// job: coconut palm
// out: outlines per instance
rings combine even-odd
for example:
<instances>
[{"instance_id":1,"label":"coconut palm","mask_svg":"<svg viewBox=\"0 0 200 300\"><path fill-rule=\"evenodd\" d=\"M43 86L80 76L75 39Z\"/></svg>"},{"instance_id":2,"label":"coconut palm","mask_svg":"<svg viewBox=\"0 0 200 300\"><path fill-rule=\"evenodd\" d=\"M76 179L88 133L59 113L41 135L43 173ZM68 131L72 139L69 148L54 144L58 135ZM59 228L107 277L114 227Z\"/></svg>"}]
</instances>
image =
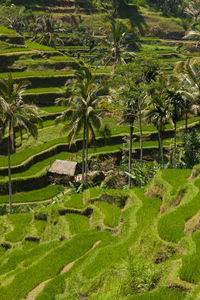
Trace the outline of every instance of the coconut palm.
<instances>
[{"instance_id":1,"label":"coconut palm","mask_svg":"<svg viewBox=\"0 0 200 300\"><path fill-rule=\"evenodd\" d=\"M158 137L159 145L161 160L162 168L164 168L164 164L163 143L163 134L165 127L165 125L169 122L170 118L170 110L169 105L166 100L166 78L162 73L158 78L158 80L155 87L156 87L152 92L151 97L150 95L148 106L147 104L148 109L146 113L147 122L148 121L151 123L157 128L158 132Z\"/></svg>"},{"instance_id":2,"label":"coconut palm","mask_svg":"<svg viewBox=\"0 0 200 300\"><path fill-rule=\"evenodd\" d=\"M185 102L185 125L186 131L187 133L188 114L191 112L195 113L198 107L198 103L200 94L200 76L199 69L200 71L199 60L197 59L190 60L192 59L190 59L185 62L179 62L175 64L174 71L178 73L176 73L179 80L179 87L180 85L179 91L181 94Z\"/></svg>"},{"instance_id":3,"label":"coconut palm","mask_svg":"<svg viewBox=\"0 0 200 300\"><path fill-rule=\"evenodd\" d=\"M111 19L111 29L109 34L108 35L107 39L102 40L103 45L106 47L104 51L103 62L106 66L107 65L112 62L113 66L113 73L115 70L116 65L121 64L125 64L125 61L123 57L124 55L132 57L136 55L132 52L128 52L124 46L125 38L127 33L127 29L123 23L117 20L117 21L113 19L112 21Z\"/></svg>"},{"instance_id":4,"label":"coconut palm","mask_svg":"<svg viewBox=\"0 0 200 300\"><path fill-rule=\"evenodd\" d=\"M197 23L200 17L200 3L196 1L190 1L190 2L187 7L186 7L184 11L185 13L193 18L195 23Z\"/></svg>"},{"instance_id":5,"label":"coconut palm","mask_svg":"<svg viewBox=\"0 0 200 300\"><path fill-rule=\"evenodd\" d=\"M63 133L67 132L68 139L70 140L70 144L74 141L75 137L83 130L82 158L82 182L84 185L84 174L86 173L87 178L88 160L88 155L87 150L89 141L95 138L95 134L94 129L99 130L102 124L102 120L100 115L99 102L101 97L108 94L108 89L106 85L99 83L97 83L95 78L88 67L84 66L79 70L75 74L76 79L72 82L70 87L68 87L66 97L56 99L56 105L62 104L67 106L67 108L60 116L56 118L56 124L61 122L65 122L65 123L62 129Z\"/></svg>"},{"instance_id":6,"label":"coconut palm","mask_svg":"<svg viewBox=\"0 0 200 300\"><path fill-rule=\"evenodd\" d=\"M121 82L121 77L123 73L124 84L120 86L119 90L114 90L113 93L114 98L117 100L116 106L119 114L120 112L119 116L122 120L121 123L124 124L129 124L129 147L128 168L128 174L131 174L132 162L133 136L134 124L135 120L136 122L138 111L138 106L139 98L137 92L137 90L132 81L127 81L127 74L129 73L122 72L119 77L116 77L117 83ZM129 189L131 186L131 176L128 176L128 183ZM127 72L127 69L122 69Z\"/></svg>"},{"instance_id":7,"label":"coconut palm","mask_svg":"<svg viewBox=\"0 0 200 300\"><path fill-rule=\"evenodd\" d=\"M170 112L171 118L174 125L174 153L173 165L175 169L176 167L176 148L177 130L177 123L180 118L183 114L184 108L184 100L181 94L177 89L176 87L172 87L166 91L166 96L168 100L168 103L171 107Z\"/></svg>"},{"instance_id":8,"label":"coconut palm","mask_svg":"<svg viewBox=\"0 0 200 300\"><path fill-rule=\"evenodd\" d=\"M35 105L29 105L24 103L22 99L22 95L25 90L27 86L27 82L20 82L19 84L15 84L11 74L10 73L7 80L0 80L0 85L0 137L4 137L6 130L8 130L8 166L9 188L9 203L10 213L12 213L12 194L11 173L11 169L10 152L14 150L15 136L15 129L18 128L22 140L23 134L23 129L28 134L36 138L38 132L35 123L40 121L37 108Z\"/></svg>"},{"instance_id":9,"label":"coconut palm","mask_svg":"<svg viewBox=\"0 0 200 300\"><path fill-rule=\"evenodd\" d=\"M160 152L162 166L162 170L164 167L164 163L163 144L163 133L165 126L169 121L169 116L168 105L165 100L165 97L160 96L160 98L158 94L156 95L154 95L151 99L151 106L150 104L146 117L147 115L147 120L151 122L157 128L158 132L158 136Z\"/></svg>"},{"instance_id":10,"label":"coconut palm","mask_svg":"<svg viewBox=\"0 0 200 300\"><path fill-rule=\"evenodd\" d=\"M32 40L37 41L37 42L45 45L50 46L55 48L57 44L63 44L63 40L59 37L59 33L63 31L62 23L60 21L56 20L51 16L53 15L44 15L36 18L33 29L34 33Z\"/></svg>"}]
</instances>

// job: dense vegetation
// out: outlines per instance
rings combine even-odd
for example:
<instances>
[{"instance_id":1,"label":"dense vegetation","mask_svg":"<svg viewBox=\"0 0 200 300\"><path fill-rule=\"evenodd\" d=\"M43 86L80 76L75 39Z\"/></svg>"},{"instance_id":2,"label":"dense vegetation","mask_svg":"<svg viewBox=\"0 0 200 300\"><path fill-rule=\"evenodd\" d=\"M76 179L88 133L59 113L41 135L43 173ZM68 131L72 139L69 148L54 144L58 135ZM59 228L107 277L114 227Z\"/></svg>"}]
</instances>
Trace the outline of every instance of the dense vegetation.
<instances>
[{"instance_id":1,"label":"dense vegetation","mask_svg":"<svg viewBox=\"0 0 200 300\"><path fill-rule=\"evenodd\" d=\"M199 299L200 286L199 219L200 215L199 194L200 182L199 83L200 79L199 38L200 5L197 1L177 0L124 0L50 1L0 0L0 236L0 300L37 299L73 300L87 299L104 300L161 299L166 300ZM56 159L77 162L78 174L72 177L48 173Z\"/></svg>"}]
</instances>

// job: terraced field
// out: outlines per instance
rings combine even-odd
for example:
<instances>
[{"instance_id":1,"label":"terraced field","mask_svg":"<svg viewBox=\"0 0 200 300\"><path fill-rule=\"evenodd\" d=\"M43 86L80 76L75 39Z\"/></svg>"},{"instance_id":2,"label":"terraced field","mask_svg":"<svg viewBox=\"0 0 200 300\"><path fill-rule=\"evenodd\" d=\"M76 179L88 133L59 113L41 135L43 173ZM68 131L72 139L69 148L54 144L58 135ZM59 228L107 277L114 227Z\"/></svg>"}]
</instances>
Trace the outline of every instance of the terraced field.
<instances>
[{"instance_id":1,"label":"terraced field","mask_svg":"<svg viewBox=\"0 0 200 300\"><path fill-rule=\"evenodd\" d=\"M55 126L55 118L66 108L54 106L55 99L63 95L68 81L74 77L74 73L80 66L76 55L80 52L82 61L89 63L98 78L110 77L112 66L105 67L91 60L95 53L91 54L88 46L78 45L65 46L56 49L25 40L16 32L2 26L0 30L0 78L5 79L11 71L16 82L28 79L30 84L23 97L25 102L38 104L44 127L38 129L39 135L36 141L25 136L23 143L16 132L16 153L11 155L11 164L13 195L13 202L15 214L0 216L0 300L30 299L45 300L78 300L82 299L99 300L119 299L124 300L200 300L200 222L200 176L195 176L198 172L187 169L183 170L166 169L158 172L147 187L128 190L114 190L91 188L82 193L77 194L62 186L50 184L47 172L50 166L56 159L71 160L81 163L82 131L70 148L65 136L59 134L60 126ZM149 28L148 36L140 37L141 47L137 52L138 59L151 53L166 74L171 73L175 62L188 60L186 58L199 56L198 51L189 51L195 47L193 42L180 40L184 33L178 20L172 20L162 17L160 13L150 12L142 6L141 13L150 26L161 22L164 30L166 25L170 36L160 37L151 33ZM105 117L106 122L111 128L111 136L109 141L104 139L96 132L96 143L88 148L89 161L94 157L117 157L120 161L124 148L124 139L129 133L129 125L119 125L119 120L113 117ZM51 12L57 18L71 14L77 17L88 19L87 11L80 8L75 1L57 1L57 5L52 6L51 0L35 5L35 1L29 1L28 6L33 8L34 12ZM144 137L144 157L154 159L158 151L157 131L155 127L144 122L142 129ZM8 201L7 155L1 154L0 159L0 211L3 215L4 206ZM166 137L163 143L166 153L173 147L173 125L166 124ZM139 125L135 123L133 149L135 158L139 158ZM178 121L178 145L181 145L185 121ZM200 116L189 118L188 124L191 128L198 125ZM175 41L177 31L179 35Z\"/></svg>"},{"instance_id":2,"label":"terraced field","mask_svg":"<svg viewBox=\"0 0 200 300\"><path fill-rule=\"evenodd\" d=\"M0 292L2 300L19 299L76 299L76 295L85 295L89 299L170 299L198 299L200 289L199 256L199 186L200 176L194 177L196 173L190 170L172 170L168 169L158 173L147 188L137 188L126 191L111 190L96 188L85 190L83 194L62 194L50 204L36 206L30 213L9 215L0 217L1 230L0 241ZM167 188L169 200L167 210L161 212L162 205L166 202L166 195L161 193ZM160 183L160 194L153 195L152 191L154 186L154 192ZM184 186L184 190L178 203L176 201L180 191ZM25 280L27 284L21 284Z\"/></svg>"}]
</instances>

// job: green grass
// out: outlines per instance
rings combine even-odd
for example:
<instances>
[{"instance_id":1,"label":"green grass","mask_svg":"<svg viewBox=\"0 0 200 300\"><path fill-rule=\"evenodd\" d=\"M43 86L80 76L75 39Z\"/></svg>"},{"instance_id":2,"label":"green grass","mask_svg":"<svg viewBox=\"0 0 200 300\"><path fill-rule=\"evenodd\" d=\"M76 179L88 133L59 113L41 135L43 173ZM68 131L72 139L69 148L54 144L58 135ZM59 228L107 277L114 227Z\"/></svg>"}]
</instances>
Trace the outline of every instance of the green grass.
<instances>
[{"instance_id":1,"label":"green grass","mask_svg":"<svg viewBox=\"0 0 200 300\"><path fill-rule=\"evenodd\" d=\"M150 292L139 295L132 296L127 298L127 300L165 300L179 300L186 299L186 292L180 291L178 289L162 288L155 291Z\"/></svg>"},{"instance_id":2,"label":"green grass","mask_svg":"<svg viewBox=\"0 0 200 300\"><path fill-rule=\"evenodd\" d=\"M46 150L54 146L59 144L66 143L66 138L64 137L58 138L58 131L54 124L54 121L49 121L44 123L44 128L39 130L39 136L37 142L32 138L25 142L23 144L20 148L17 153L11 155L11 165L14 166L21 164L25 160L36 154ZM128 134L129 130L129 126L114 126L116 121L111 120L113 124L111 130L112 135ZM144 147L157 147L157 141L150 141L148 142L144 142ZM143 132L152 132L156 131L154 126L143 126ZM3 168L7 166L7 157L0 157L0 164ZM173 140L166 139L164 142L164 146L169 146ZM200 117L192 118L191 124L198 121ZM137 148L139 148L139 143L132 143ZM135 133L139 133L139 129L137 126L135 129ZM82 138L82 132L77 138ZM167 129L171 129L170 124L167 127ZM52 128L47 128L47 126L51 126L52 124ZM34 143L35 147L32 147ZM98 133L96 136L98 137ZM47 110L48 112L48 107ZM31 149L26 149L29 148Z\"/></svg>"},{"instance_id":3,"label":"green grass","mask_svg":"<svg viewBox=\"0 0 200 300\"><path fill-rule=\"evenodd\" d=\"M51 55L50 60L58 62L56 61L60 62L61 60L62 62L66 61L70 61L73 62L74 60L73 61L72 57L61 55L59 56L52 56Z\"/></svg>"},{"instance_id":4,"label":"green grass","mask_svg":"<svg viewBox=\"0 0 200 300\"><path fill-rule=\"evenodd\" d=\"M65 207L80 209L82 209L86 206L83 203L83 195L81 194L73 194L69 197L68 195L67 199L68 198L64 203Z\"/></svg>"},{"instance_id":5,"label":"green grass","mask_svg":"<svg viewBox=\"0 0 200 300\"><path fill-rule=\"evenodd\" d=\"M89 218L86 217L78 214L71 213L67 213L65 216L67 221L69 224L69 229L72 235L87 231L89 230Z\"/></svg>"},{"instance_id":6,"label":"green grass","mask_svg":"<svg viewBox=\"0 0 200 300\"><path fill-rule=\"evenodd\" d=\"M46 243L40 245L36 245L33 249L28 249L14 248L11 252L8 257L8 260L3 260L3 261L0 265L0 275L5 274L13 270L14 270L22 265L22 266L26 267L32 264L35 260L40 258L48 252L59 245L59 242L55 241L54 242ZM17 215L18 217L19 223L21 223L21 216L23 215Z\"/></svg>"},{"instance_id":7,"label":"green grass","mask_svg":"<svg viewBox=\"0 0 200 300\"><path fill-rule=\"evenodd\" d=\"M180 277L182 280L197 284L198 282L199 284L200 276L200 231L196 231L193 235L192 237L196 245L196 253L191 254L183 256L182 261L182 266L180 270Z\"/></svg>"},{"instance_id":8,"label":"green grass","mask_svg":"<svg viewBox=\"0 0 200 300\"><path fill-rule=\"evenodd\" d=\"M60 272L61 272L64 267L81 256L89 250L100 237L100 234L92 232L91 233L86 233L77 235L69 241L65 241L58 247L49 252L48 254L34 264L27 268L20 270L16 275L12 281L5 286L1 286L0 289L1 300L6 300L10 299L15 300L22 299L33 289L42 282L53 277ZM22 282L26 282L26 284L22 284Z\"/></svg>"},{"instance_id":9,"label":"green grass","mask_svg":"<svg viewBox=\"0 0 200 300\"><path fill-rule=\"evenodd\" d=\"M42 77L46 78L51 77L65 76L67 77L74 74L74 71L57 71L59 72L51 71L36 71L34 72L15 72L11 75L13 75L13 79L29 78L36 77ZM0 78L5 79L7 78L9 73L0 73Z\"/></svg>"},{"instance_id":10,"label":"green grass","mask_svg":"<svg viewBox=\"0 0 200 300\"><path fill-rule=\"evenodd\" d=\"M40 107L40 111L45 111L46 113L53 114L60 113L66 110L66 107L62 106L51 106L47 107Z\"/></svg>"},{"instance_id":11,"label":"green grass","mask_svg":"<svg viewBox=\"0 0 200 300\"><path fill-rule=\"evenodd\" d=\"M7 216L8 221L10 222L13 227L13 231L12 231L5 236L6 240L10 242L17 242L23 239L24 235L26 231L26 227L28 226L32 219L32 215L30 214L13 214L15 215L11 215Z\"/></svg>"},{"instance_id":12,"label":"green grass","mask_svg":"<svg viewBox=\"0 0 200 300\"><path fill-rule=\"evenodd\" d=\"M47 225L47 222L43 220L35 220L35 224L34 224L37 231L37 235L40 236L41 236L45 229Z\"/></svg>"},{"instance_id":13,"label":"green grass","mask_svg":"<svg viewBox=\"0 0 200 300\"><path fill-rule=\"evenodd\" d=\"M42 88L28 89L24 92L24 95L31 94L44 94L53 93L58 94L63 92L63 89L61 88L50 87L46 88ZM47 107L43 107L47 109L49 108Z\"/></svg>"},{"instance_id":14,"label":"green grass","mask_svg":"<svg viewBox=\"0 0 200 300\"><path fill-rule=\"evenodd\" d=\"M0 35L15 36L20 36L15 32L17 31L15 31L3 26L0 26Z\"/></svg>"},{"instance_id":15,"label":"green grass","mask_svg":"<svg viewBox=\"0 0 200 300\"><path fill-rule=\"evenodd\" d=\"M66 285L66 279L69 279L72 274L75 274L76 278L81 266L84 261L87 261L88 257L90 260L90 253L85 253L83 257L78 260L72 268L67 272L63 274L59 274L46 284L42 292L38 295L36 299L39 300L54 300L57 294L61 294L64 292ZM99 238L98 241L101 241L100 245L105 245L109 243L110 239L110 235L106 232L99 232L98 235ZM97 249L91 251L91 253L96 253ZM71 300L73 296L70 293L70 297L69 299Z\"/></svg>"},{"instance_id":16,"label":"green grass","mask_svg":"<svg viewBox=\"0 0 200 300\"><path fill-rule=\"evenodd\" d=\"M25 45L27 47L20 47L5 49L0 49L0 54L8 54L22 52L28 52L35 51L50 52L55 53L56 51L55 49L47 46L41 45L35 42L27 41L26 40ZM2 33L1 32L2 25L0 28L0 34L8 35L12 36L12 35L16 36L16 35L18 36L15 31L6 28L8 32ZM9 32L14 32L10 34L9 33Z\"/></svg>"},{"instance_id":17,"label":"green grass","mask_svg":"<svg viewBox=\"0 0 200 300\"><path fill-rule=\"evenodd\" d=\"M95 204L102 212L104 216L104 223L105 225L110 227L113 228L119 225L119 219L121 214L121 210L117 207L115 205L109 204L105 202L96 201Z\"/></svg>"},{"instance_id":18,"label":"green grass","mask_svg":"<svg viewBox=\"0 0 200 300\"><path fill-rule=\"evenodd\" d=\"M176 169L166 169L162 171L162 178L171 185L173 189L172 193L175 194L177 190L181 187L183 187L186 183L187 185L187 180L191 174L191 169L180 169L182 170Z\"/></svg>"},{"instance_id":19,"label":"green grass","mask_svg":"<svg viewBox=\"0 0 200 300\"><path fill-rule=\"evenodd\" d=\"M62 189L62 187L54 185L49 185L49 186L36 190L31 191L27 192L23 192L14 194L13 195L12 199L13 203L21 203L21 202L25 203L38 201L42 201L46 200L51 199L57 195L58 194L59 194ZM0 195L0 204L7 203L9 202L9 196L7 195Z\"/></svg>"},{"instance_id":20,"label":"green grass","mask_svg":"<svg viewBox=\"0 0 200 300\"><path fill-rule=\"evenodd\" d=\"M49 51L53 52L56 50L53 48L48 46L42 45L36 42L30 41L26 41L26 44L28 48L32 50L45 51Z\"/></svg>"},{"instance_id":21,"label":"green grass","mask_svg":"<svg viewBox=\"0 0 200 300\"><path fill-rule=\"evenodd\" d=\"M83 270L83 275L88 280L98 275L99 273L113 265L121 263L127 256L127 249L133 245L137 238L139 232L147 230L155 217L157 216L160 207L161 201L156 198L148 198L144 196L144 191L135 188L131 195L134 199L135 206L134 204L121 215L126 220L123 225L122 232L122 236L119 238L113 238L112 243L109 243L109 245L101 249L98 253ZM135 221L135 211L138 207L141 200L143 205L137 212L137 224Z\"/></svg>"},{"instance_id":22,"label":"green grass","mask_svg":"<svg viewBox=\"0 0 200 300\"><path fill-rule=\"evenodd\" d=\"M181 238L185 236L184 229L185 225L185 221L192 217L200 208L200 203L199 201L200 193L196 194L191 200L184 204L180 205L173 210L166 214L161 217L158 223L158 232L161 238L168 241L174 242L178 242ZM200 179L198 179L195 183L199 190L200 186Z\"/></svg>"}]
</instances>

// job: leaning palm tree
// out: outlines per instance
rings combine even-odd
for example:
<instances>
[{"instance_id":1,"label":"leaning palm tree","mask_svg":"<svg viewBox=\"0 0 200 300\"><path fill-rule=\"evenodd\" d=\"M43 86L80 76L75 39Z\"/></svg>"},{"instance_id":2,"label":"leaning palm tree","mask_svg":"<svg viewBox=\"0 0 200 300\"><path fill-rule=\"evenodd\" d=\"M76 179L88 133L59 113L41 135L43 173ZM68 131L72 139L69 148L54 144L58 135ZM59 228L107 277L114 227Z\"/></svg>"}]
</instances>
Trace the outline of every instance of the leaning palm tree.
<instances>
[{"instance_id":1,"label":"leaning palm tree","mask_svg":"<svg viewBox=\"0 0 200 300\"><path fill-rule=\"evenodd\" d=\"M40 121L37 108L35 105L29 105L24 103L22 99L22 95L26 88L28 83L26 82L20 82L19 84L15 84L11 74L10 73L7 80L1 80L0 83L0 137L4 137L6 130L8 130L8 166L9 188L9 210L12 214L12 195L11 172L11 162L10 158L11 150L14 151L15 135L15 131L17 127L20 134L21 140L23 136L23 130L25 130L27 134L29 134L35 138L37 137L37 127L35 123Z\"/></svg>"},{"instance_id":2,"label":"leaning palm tree","mask_svg":"<svg viewBox=\"0 0 200 300\"><path fill-rule=\"evenodd\" d=\"M101 126L102 120L100 115L99 102L102 96L108 95L108 90L107 86L100 83L97 83L95 78L88 67L82 66L80 70L75 73L75 80L71 82L71 87L68 81L68 85L66 97L56 99L56 104L59 105L61 104L67 106L67 108L60 116L56 118L56 124L63 122L65 123L62 128L61 132L63 133L67 132L68 139L70 140L70 144L74 141L75 137L83 130L82 158L82 184L84 184L84 178L85 172L87 178L88 160L88 154L87 150L89 141L95 138L95 133L94 129L99 130Z\"/></svg>"}]
</instances>

